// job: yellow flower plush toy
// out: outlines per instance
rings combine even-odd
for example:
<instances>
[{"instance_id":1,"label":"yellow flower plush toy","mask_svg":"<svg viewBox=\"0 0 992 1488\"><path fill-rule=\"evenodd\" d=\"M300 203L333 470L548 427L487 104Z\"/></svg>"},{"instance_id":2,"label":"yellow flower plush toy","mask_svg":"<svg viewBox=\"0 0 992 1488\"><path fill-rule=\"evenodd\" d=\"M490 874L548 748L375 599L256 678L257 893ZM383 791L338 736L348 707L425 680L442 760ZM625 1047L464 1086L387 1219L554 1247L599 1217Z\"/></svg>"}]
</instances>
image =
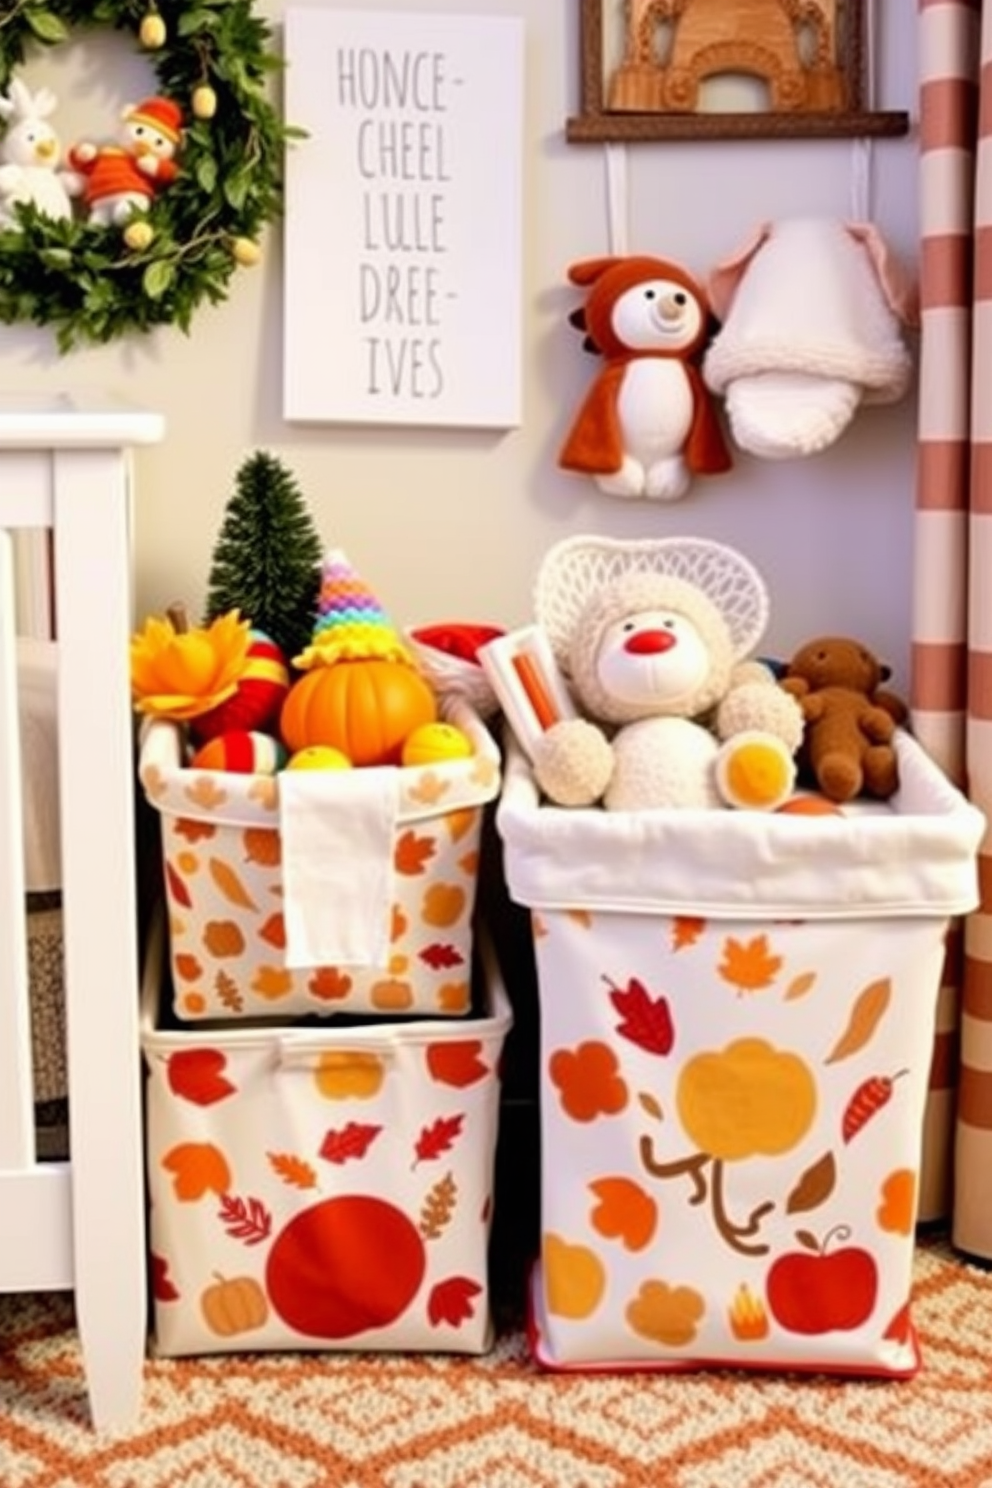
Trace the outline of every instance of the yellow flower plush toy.
<instances>
[{"instance_id":1,"label":"yellow flower plush toy","mask_svg":"<svg viewBox=\"0 0 992 1488\"><path fill-rule=\"evenodd\" d=\"M132 637L130 647L130 674L134 705L139 713L182 721L204 713L230 698L235 692L247 664L250 641L250 621L241 619L239 610L233 610L215 619L209 626L179 630L169 618L150 617L142 630Z\"/></svg>"}]
</instances>

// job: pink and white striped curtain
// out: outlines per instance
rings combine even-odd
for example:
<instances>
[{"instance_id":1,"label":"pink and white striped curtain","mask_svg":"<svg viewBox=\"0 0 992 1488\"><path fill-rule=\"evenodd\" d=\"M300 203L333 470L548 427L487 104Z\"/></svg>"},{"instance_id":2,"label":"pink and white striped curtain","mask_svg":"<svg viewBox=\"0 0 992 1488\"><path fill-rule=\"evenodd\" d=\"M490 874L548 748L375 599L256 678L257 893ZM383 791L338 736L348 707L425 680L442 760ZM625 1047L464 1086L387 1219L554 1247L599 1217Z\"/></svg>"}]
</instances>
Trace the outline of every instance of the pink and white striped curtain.
<instances>
[{"instance_id":1,"label":"pink and white striped curtain","mask_svg":"<svg viewBox=\"0 0 992 1488\"><path fill-rule=\"evenodd\" d=\"M921 263L922 315L911 698L914 730L919 740L992 822L992 0L919 0ZM920 1215L922 1219L950 1216L953 1243L967 1253L992 1258L992 832L980 857L981 905L952 936L941 998L927 1122Z\"/></svg>"}]
</instances>

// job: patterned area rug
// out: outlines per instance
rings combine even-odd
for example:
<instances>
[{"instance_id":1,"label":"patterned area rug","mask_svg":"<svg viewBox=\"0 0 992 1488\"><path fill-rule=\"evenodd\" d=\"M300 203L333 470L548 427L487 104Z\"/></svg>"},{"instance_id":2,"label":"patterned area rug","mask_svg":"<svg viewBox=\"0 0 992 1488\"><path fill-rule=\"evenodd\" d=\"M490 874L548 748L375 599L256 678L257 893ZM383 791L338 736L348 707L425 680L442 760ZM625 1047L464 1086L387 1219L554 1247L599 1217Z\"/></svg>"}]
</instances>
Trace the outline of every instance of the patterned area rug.
<instances>
[{"instance_id":1,"label":"patterned area rug","mask_svg":"<svg viewBox=\"0 0 992 1488\"><path fill-rule=\"evenodd\" d=\"M471 1358L321 1355L253 1355L147 1362L142 1424L131 1433L98 1436L91 1432L69 1297L0 1297L0 1483L5 1488L643 1488L935 1488L992 1488L992 1273L954 1257L941 1241L928 1241L919 1247L914 1315L923 1346L924 1368L913 1381L898 1383L722 1374L610 1376L542 1374L529 1362L520 1329L505 1323L491 1354Z\"/></svg>"}]
</instances>

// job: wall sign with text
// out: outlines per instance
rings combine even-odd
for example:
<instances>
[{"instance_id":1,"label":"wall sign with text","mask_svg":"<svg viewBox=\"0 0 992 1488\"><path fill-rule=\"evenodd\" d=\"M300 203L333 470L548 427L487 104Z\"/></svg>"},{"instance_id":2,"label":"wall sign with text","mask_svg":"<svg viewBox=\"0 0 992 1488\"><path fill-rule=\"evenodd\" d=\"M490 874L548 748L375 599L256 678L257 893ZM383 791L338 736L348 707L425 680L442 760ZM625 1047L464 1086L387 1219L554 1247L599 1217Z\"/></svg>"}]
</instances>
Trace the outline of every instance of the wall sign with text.
<instances>
[{"instance_id":1,"label":"wall sign with text","mask_svg":"<svg viewBox=\"0 0 992 1488\"><path fill-rule=\"evenodd\" d=\"M289 8L286 13L286 120L309 136L289 147L286 164L284 411L287 420L506 428L519 424L521 393L521 161L523 106L523 23L516 18Z\"/></svg>"}]
</instances>

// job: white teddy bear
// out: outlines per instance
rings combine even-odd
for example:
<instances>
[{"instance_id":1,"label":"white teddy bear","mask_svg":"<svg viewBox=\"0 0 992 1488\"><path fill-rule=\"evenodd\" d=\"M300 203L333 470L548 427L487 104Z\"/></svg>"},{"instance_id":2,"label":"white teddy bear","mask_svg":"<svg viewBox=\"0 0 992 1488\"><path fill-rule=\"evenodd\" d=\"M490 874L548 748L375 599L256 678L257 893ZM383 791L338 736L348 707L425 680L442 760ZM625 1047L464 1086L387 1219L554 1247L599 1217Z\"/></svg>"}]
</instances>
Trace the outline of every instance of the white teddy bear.
<instances>
[{"instance_id":1,"label":"white teddy bear","mask_svg":"<svg viewBox=\"0 0 992 1488\"><path fill-rule=\"evenodd\" d=\"M19 224L15 209L18 204L31 203L47 216L56 219L70 218L73 212L72 199L82 189L82 181L75 172L63 168L61 141L49 119L57 107L57 97L45 87L34 94L18 79L12 79L7 94L0 94L0 117L6 121L6 129L0 144L0 228L16 228Z\"/></svg>"},{"instance_id":2,"label":"white teddy bear","mask_svg":"<svg viewBox=\"0 0 992 1488\"><path fill-rule=\"evenodd\" d=\"M754 634L754 625L737 625L702 584L677 573L635 569L593 584L553 641L571 691L584 717L555 722L534 744L533 771L544 794L557 805L582 807L601 802L608 810L731 806L770 810L788 800L795 783L795 755L803 736L802 712L764 664L743 658L743 644ZM693 548L733 555L738 590L742 574L760 586L760 581L743 559L718 545L695 542ZM614 556L625 545L599 539L598 546ZM667 557L673 546L663 542L654 546Z\"/></svg>"}]
</instances>

